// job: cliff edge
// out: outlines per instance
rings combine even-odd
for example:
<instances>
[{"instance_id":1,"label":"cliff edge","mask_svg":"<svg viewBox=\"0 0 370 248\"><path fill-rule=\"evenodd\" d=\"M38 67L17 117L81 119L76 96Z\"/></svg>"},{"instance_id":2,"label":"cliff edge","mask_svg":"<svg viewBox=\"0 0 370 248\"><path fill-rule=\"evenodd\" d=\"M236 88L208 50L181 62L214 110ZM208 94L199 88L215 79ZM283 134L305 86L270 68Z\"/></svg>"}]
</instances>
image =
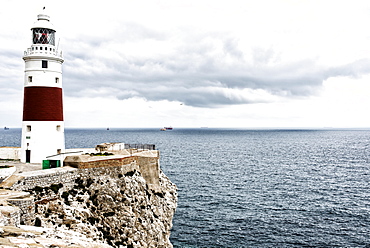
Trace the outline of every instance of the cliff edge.
<instances>
[{"instance_id":1,"label":"cliff edge","mask_svg":"<svg viewBox=\"0 0 370 248\"><path fill-rule=\"evenodd\" d=\"M67 157L65 161L65 167L25 172L14 174L2 183L0 187L4 188L0 194L0 224L5 225L0 231L0 245L10 245L16 236L19 240L28 238L29 247L173 247L169 240L173 217L177 204L177 188L159 168L159 152L154 150L149 152L139 152L128 155L117 155L102 157L94 157L86 155ZM23 230L6 235L6 230L10 225ZM14 245L8 247L27 247ZM42 243L45 239L49 240Z\"/></svg>"}]
</instances>

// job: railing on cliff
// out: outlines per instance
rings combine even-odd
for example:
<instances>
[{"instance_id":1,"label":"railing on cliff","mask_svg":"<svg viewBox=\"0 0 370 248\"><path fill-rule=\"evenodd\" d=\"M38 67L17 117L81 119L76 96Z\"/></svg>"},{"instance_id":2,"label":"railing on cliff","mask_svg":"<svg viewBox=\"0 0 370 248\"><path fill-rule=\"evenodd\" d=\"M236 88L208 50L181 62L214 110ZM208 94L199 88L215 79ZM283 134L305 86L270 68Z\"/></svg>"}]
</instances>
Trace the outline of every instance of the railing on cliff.
<instances>
[{"instance_id":1,"label":"railing on cliff","mask_svg":"<svg viewBox=\"0 0 370 248\"><path fill-rule=\"evenodd\" d=\"M59 154L52 155L45 157L48 159L52 157L60 156L63 155L75 153L80 153L84 151L74 151L72 152L58 153Z\"/></svg>"},{"instance_id":2,"label":"railing on cliff","mask_svg":"<svg viewBox=\"0 0 370 248\"><path fill-rule=\"evenodd\" d=\"M125 149L136 149L151 150L155 150L155 145L153 144L125 144Z\"/></svg>"}]
</instances>

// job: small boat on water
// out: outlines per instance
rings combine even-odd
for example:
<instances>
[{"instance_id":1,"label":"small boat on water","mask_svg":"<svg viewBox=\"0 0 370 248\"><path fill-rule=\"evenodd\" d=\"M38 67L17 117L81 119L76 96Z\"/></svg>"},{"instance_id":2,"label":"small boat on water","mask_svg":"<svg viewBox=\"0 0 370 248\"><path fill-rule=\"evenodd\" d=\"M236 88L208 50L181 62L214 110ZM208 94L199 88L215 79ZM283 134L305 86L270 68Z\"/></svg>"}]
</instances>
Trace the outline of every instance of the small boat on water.
<instances>
[{"instance_id":1,"label":"small boat on water","mask_svg":"<svg viewBox=\"0 0 370 248\"><path fill-rule=\"evenodd\" d=\"M9 128L8 127L4 127L4 130L9 130Z\"/></svg>"},{"instance_id":2,"label":"small boat on water","mask_svg":"<svg viewBox=\"0 0 370 248\"><path fill-rule=\"evenodd\" d=\"M172 127L163 127L165 128L161 128L160 131L174 130L173 129Z\"/></svg>"}]
</instances>

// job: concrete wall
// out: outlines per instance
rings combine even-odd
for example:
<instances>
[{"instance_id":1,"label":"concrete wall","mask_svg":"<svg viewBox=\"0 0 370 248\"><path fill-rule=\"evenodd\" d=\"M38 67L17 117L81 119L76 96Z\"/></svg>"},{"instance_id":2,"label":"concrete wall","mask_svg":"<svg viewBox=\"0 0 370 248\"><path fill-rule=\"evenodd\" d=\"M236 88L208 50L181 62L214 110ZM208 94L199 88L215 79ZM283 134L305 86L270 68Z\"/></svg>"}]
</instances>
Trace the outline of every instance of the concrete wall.
<instances>
[{"instance_id":1,"label":"concrete wall","mask_svg":"<svg viewBox=\"0 0 370 248\"><path fill-rule=\"evenodd\" d=\"M159 191L159 172L160 174L159 162L158 158L154 157L137 157L137 163L139 166L139 170L146 181L146 182L151 190L152 189L155 191Z\"/></svg>"},{"instance_id":2,"label":"concrete wall","mask_svg":"<svg viewBox=\"0 0 370 248\"><path fill-rule=\"evenodd\" d=\"M12 166L8 168L0 168L0 183L5 180L9 177L16 171L16 167Z\"/></svg>"},{"instance_id":3,"label":"concrete wall","mask_svg":"<svg viewBox=\"0 0 370 248\"><path fill-rule=\"evenodd\" d=\"M114 143L102 143L98 145L95 147L96 151L100 151L101 152L105 151L112 152L117 151L121 151L125 149L125 145L124 143L120 143L116 142Z\"/></svg>"},{"instance_id":4,"label":"concrete wall","mask_svg":"<svg viewBox=\"0 0 370 248\"><path fill-rule=\"evenodd\" d=\"M64 162L64 166L68 166L81 169L96 168L107 167L111 167L124 165L128 165L139 170L142 175L151 189L156 190L156 188L159 184L159 173L160 169L159 162L159 152L155 151L148 151L140 153L147 156L136 155L125 157L113 158L109 156L103 157L97 157L97 159L91 161L87 160L92 156L87 155L77 156L70 156L66 158Z\"/></svg>"},{"instance_id":5,"label":"concrete wall","mask_svg":"<svg viewBox=\"0 0 370 248\"><path fill-rule=\"evenodd\" d=\"M19 160L20 158L20 152L21 148L19 147L0 147L0 159L6 159Z\"/></svg>"}]
</instances>

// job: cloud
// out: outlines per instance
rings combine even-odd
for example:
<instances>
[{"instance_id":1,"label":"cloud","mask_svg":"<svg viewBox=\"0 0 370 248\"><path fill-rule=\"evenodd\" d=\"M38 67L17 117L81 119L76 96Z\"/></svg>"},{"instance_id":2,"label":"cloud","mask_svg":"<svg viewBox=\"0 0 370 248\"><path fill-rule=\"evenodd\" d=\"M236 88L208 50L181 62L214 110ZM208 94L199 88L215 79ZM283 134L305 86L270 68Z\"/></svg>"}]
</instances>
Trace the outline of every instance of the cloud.
<instances>
[{"instance_id":1,"label":"cloud","mask_svg":"<svg viewBox=\"0 0 370 248\"><path fill-rule=\"evenodd\" d=\"M305 41L309 36L325 33L328 25L324 21L324 30L319 29L321 22L315 19L313 26L310 12L306 12L306 3L293 5L285 3L294 9L285 12L284 17L272 8L265 13L265 4L257 4L253 1L246 3L241 2L234 6L219 1L211 4L196 4L168 3L161 5L147 2L149 7L145 9L138 3L132 3L124 9L111 9L115 5L100 4L82 15L77 7L71 10L70 14L73 18L66 18L64 11L54 13L51 20L56 23L58 37L61 37L60 46L64 53L63 79L65 95L72 97L110 97L118 99L142 98L151 101L167 100L182 103L189 106L214 108L231 105L273 102L286 98L300 98L315 95L322 87L324 81L331 77L343 76L356 77L369 73L369 60L357 58L335 66L322 64L318 55L327 47L320 47L320 42L313 40ZM1 67L4 73L0 75L1 85L4 89L7 81L20 81L20 84L9 86L21 90L23 65L17 49L9 50L1 49L0 59L7 62L6 68ZM325 9L331 8L331 4L319 13L319 18L327 18ZM336 15L340 16L348 8L341 8ZM287 10L282 3L278 3L275 7ZM64 3L54 9L68 8ZM341 19L336 16L335 21L341 23ZM27 13L32 21L35 16ZM311 6L315 11L316 3ZM314 50L311 56L306 55ZM23 28L24 24L16 24ZM81 20L73 19L80 16ZM331 39L322 44L330 43Z\"/></svg>"},{"instance_id":2,"label":"cloud","mask_svg":"<svg viewBox=\"0 0 370 248\"><path fill-rule=\"evenodd\" d=\"M2 61L5 63L0 63L0 101L3 101L7 99L12 96L20 95L22 91L23 81L23 75L22 73L24 69L22 65L22 60L19 54L13 51L8 51L0 50L0 61Z\"/></svg>"},{"instance_id":3,"label":"cloud","mask_svg":"<svg viewBox=\"0 0 370 248\"><path fill-rule=\"evenodd\" d=\"M331 77L342 76L360 76L369 72L369 60L364 59L335 67L322 66L313 58L289 61L282 58L281 53L272 47L267 48L255 47L248 49L243 48L237 38L228 33L213 32L205 34L199 32L179 29L173 35L166 33L159 33L139 25L130 25L124 27L114 38L105 40L92 38L82 42L70 42L75 47L65 47L70 52L66 55L65 70L65 90L67 95L82 95L94 97L98 94L119 99L142 98L152 101L168 100L180 102L190 106L211 108L228 105L273 102L280 98L295 97L306 97L317 93L322 85L323 81Z\"/></svg>"},{"instance_id":4,"label":"cloud","mask_svg":"<svg viewBox=\"0 0 370 248\"><path fill-rule=\"evenodd\" d=\"M365 58L354 61L348 64L335 67L332 67L328 69L326 74L327 78L335 76L341 76L354 78L358 78L362 76L363 75L370 73L370 59L366 58Z\"/></svg>"}]
</instances>

